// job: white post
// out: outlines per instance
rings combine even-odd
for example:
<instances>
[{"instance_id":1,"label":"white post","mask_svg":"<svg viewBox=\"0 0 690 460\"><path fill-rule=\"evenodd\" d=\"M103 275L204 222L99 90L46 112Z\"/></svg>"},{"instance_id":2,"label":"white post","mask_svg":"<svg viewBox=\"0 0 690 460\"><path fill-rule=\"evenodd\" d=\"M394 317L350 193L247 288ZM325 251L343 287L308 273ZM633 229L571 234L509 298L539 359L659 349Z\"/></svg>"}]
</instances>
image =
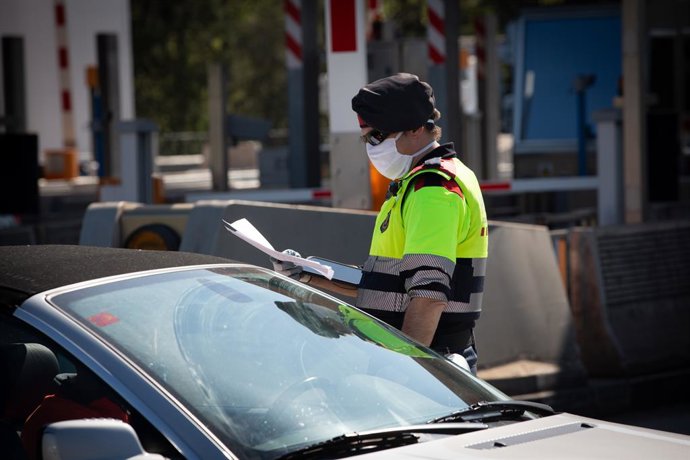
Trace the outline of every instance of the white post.
<instances>
[{"instance_id":1,"label":"white post","mask_svg":"<svg viewBox=\"0 0 690 460\"><path fill-rule=\"evenodd\" d=\"M598 187L597 201L598 205L598 226L623 224L623 167L622 158L621 125L622 118L620 109L599 109L593 113L593 119L597 124L597 165Z\"/></svg>"},{"instance_id":2,"label":"white post","mask_svg":"<svg viewBox=\"0 0 690 460\"><path fill-rule=\"evenodd\" d=\"M325 15L327 46L328 92L328 102L330 125L330 157L332 206L359 209L370 209L372 200L369 173L369 165L364 146L359 140L359 129L356 116L351 107L351 99L367 81L365 26L366 9L364 0L325 0Z\"/></svg>"},{"instance_id":3,"label":"white post","mask_svg":"<svg viewBox=\"0 0 690 460\"><path fill-rule=\"evenodd\" d=\"M76 142L74 124L74 118L72 108L72 98L70 82L69 50L68 45L68 36L66 20L67 16L63 0L54 0L57 52L59 73L60 93L60 97L62 113L63 139L63 143L64 147L76 147Z\"/></svg>"}]
</instances>

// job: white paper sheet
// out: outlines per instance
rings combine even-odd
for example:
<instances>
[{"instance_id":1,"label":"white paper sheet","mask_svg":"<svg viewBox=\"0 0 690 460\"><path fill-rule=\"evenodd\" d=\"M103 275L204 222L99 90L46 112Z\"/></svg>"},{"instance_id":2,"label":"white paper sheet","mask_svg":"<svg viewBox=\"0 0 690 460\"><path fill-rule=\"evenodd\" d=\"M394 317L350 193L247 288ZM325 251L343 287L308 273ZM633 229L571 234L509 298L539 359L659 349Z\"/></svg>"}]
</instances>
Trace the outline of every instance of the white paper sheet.
<instances>
[{"instance_id":1,"label":"white paper sheet","mask_svg":"<svg viewBox=\"0 0 690 460\"><path fill-rule=\"evenodd\" d=\"M331 267L320 263L299 257L294 256L275 250L269 241L246 219L242 218L234 222L230 223L223 219L226 230L250 244L273 258L284 261L289 261L301 266L310 267L329 280L332 279L334 272Z\"/></svg>"}]
</instances>

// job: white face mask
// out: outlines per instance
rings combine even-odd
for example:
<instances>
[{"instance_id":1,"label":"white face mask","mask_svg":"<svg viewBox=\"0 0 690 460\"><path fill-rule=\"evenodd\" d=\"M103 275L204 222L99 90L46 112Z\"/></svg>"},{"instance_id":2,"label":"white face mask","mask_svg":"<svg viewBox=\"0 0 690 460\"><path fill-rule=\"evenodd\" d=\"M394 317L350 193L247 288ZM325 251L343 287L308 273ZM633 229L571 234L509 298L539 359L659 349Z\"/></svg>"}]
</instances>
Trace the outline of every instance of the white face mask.
<instances>
[{"instance_id":1,"label":"white face mask","mask_svg":"<svg viewBox=\"0 0 690 460\"><path fill-rule=\"evenodd\" d=\"M409 171L413 161L424 152L437 141L433 141L410 156L402 154L397 151L396 141L404 134L401 132L393 138L388 138L376 146L367 143L366 146L367 155L374 166L381 174L389 179L394 180L401 178Z\"/></svg>"}]
</instances>

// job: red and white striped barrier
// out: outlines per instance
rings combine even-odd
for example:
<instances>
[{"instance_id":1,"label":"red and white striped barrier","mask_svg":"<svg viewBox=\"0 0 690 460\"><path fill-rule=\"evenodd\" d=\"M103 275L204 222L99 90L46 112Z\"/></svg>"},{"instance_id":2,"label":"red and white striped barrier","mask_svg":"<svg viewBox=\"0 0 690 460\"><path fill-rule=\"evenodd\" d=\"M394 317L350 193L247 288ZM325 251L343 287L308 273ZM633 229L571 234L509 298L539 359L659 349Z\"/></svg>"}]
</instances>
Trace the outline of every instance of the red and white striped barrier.
<instances>
[{"instance_id":1,"label":"red and white striped barrier","mask_svg":"<svg viewBox=\"0 0 690 460\"><path fill-rule=\"evenodd\" d=\"M296 69L303 67L302 44L301 6L301 0L284 0L285 22L286 63L287 69Z\"/></svg>"},{"instance_id":2,"label":"red and white striped barrier","mask_svg":"<svg viewBox=\"0 0 690 460\"><path fill-rule=\"evenodd\" d=\"M446 59L445 30L445 9L443 0L427 0L427 11L429 24L427 28L428 58L430 62L435 65L441 65L445 63Z\"/></svg>"},{"instance_id":3,"label":"red and white striped barrier","mask_svg":"<svg viewBox=\"0 0 690 460\"><path fill-rule=\"evenodd\" d=\"M73 118L70 79L68 40L66 25L66 12L63 0L55 0L55 16L57 52L59 71L59 80L61 99L63 134L63 142L65 147L72 147L76 146L75 137L74 122Z\"/></svg>"},{"instance_id":4,"label":"red and white striped barrier","mask_svg":"<svg viewBox=\"0 0 690 460\"><path fill-rule=\"evenodd\" d=\"M367 83L366 50L366 5L363 0L329 0L325 3L326 7L325 15L328 76L328 104L331 133L358 133L359 129L351 108L351 98Z\"/></svg>"}]
</instances>

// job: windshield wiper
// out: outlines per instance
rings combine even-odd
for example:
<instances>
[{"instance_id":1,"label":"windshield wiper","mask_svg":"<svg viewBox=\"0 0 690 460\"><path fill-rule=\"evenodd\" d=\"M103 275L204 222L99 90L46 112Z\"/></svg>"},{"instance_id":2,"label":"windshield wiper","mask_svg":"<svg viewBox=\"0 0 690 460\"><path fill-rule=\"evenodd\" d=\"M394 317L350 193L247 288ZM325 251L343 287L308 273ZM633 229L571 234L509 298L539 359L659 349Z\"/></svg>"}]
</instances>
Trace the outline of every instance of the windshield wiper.
<instances>
[{"instance_id":1,"label":"windshield wiper","mask_svg":"<svg viewBox=\"0 0 690 460\"><path fill-rule=\"evenodd\" d=\"M427 422L431 424L458 421L465 421L480 420L492 416L494 417L499 416L503 418L512 418L520 416L526 412L530 412L540 416L553 415L555 412L552 407L545 404L528 401L509 400L507 401L482 401L461 410L431 420Z\"/></svg>"},{"instance_id":2,"label":"windshield wiper","mask_svg":"<svg viewBox=\"0 0 690 460\"><path fill-rule=\"evenodd\" d=\"M301 448L278 458L282 460L297 458L301 459L331 457L345 457L383 450L418 443L420 438L419 434L425 433L442 434L456 434L487 429L488 425L481 423L451 423L440 425L426 424L350 433L342 435Z\"/></svg>"}]
</instances>

